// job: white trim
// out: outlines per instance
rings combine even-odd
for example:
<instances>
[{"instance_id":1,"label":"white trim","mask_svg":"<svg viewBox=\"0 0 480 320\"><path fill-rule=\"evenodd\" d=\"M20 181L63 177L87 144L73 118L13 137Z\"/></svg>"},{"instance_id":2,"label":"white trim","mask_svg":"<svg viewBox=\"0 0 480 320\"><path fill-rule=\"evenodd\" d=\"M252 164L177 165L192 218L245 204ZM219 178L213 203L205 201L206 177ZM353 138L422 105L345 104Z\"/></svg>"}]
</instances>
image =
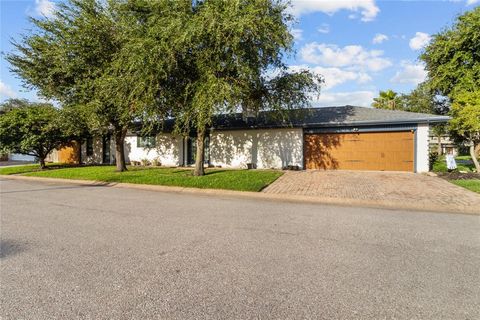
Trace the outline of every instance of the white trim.
<instances>
[{"instance_id":1,"label":"white trim","mask_svg":"<svg viewBox=\"0 0 480 320\"><path fill-rule=\"evenodd\" d=\"M429 123L422 123L417 125L416 148L416 157L415 161L416 165L415 171L419 173L425 172L429 172Z\"/></svg>"}]
</instances>

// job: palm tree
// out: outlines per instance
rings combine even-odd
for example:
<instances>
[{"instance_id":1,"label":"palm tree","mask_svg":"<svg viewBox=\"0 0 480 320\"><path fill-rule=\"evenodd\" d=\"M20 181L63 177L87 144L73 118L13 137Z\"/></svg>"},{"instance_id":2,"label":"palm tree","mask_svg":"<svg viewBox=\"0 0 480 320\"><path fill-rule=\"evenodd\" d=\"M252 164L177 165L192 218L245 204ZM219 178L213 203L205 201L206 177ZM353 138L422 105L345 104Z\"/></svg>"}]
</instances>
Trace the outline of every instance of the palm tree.
<instances>
[{"instance_id":1,"label":"palm tree","mask_svg":"<svg viewBox=\"0 0 480 320\"><path fill-rule=\"evenodd\" d=\"M374 101L372 104L373 107L381 109L386 109L395 110L396 108L396 104L398 97L398 93L397 93L392 90L388 90L386 91L380 91L379 93L379 97L373 99Z\"/></svg>"}]
</instances>

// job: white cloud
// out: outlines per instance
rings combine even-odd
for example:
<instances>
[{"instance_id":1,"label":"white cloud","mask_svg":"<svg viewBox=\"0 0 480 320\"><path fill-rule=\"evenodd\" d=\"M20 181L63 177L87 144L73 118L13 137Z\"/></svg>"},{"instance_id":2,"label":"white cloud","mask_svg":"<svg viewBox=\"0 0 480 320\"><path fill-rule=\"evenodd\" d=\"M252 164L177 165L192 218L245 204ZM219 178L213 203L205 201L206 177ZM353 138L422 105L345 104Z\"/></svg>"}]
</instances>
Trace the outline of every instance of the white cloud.
<instances>
[{"instance_id":1,"label":"white cloud","mask_svg":"<svg viewBox=\"0 0 480 320\"><path fill-rule=\"evenodd\" d=\"M423 48L430 42L431 38L429 34L421 32L416 32L415 36L409 40L409 45L412 50L418 50Z\"/></svg>"},{"instance_id":2,"label":"white cloud","mask_svg":"<svg viewBox=\"0 0 480 320\"><path fill-rule=\"evenodd\" d=\"M361 21L372 21L376 17L380 10L376 5L374 0L292 0L292 4L291 13L297 16L315 12L322 12L331 15L340 10L347 10L361 13Z\"/></svg>"},{"instance_id":3,"label":"white cloud","mask_svg":"<svg viewBox=\"0 0 480 320\"><path fill-rule=\"evenodd\" d=\"M334 106L350 105L361 106L371 106L373 99L376 95L376 92L372 91L355 91L351 92L337 92L333 93L329 92L322 92L318 98L311 103L317 107Z\"/></svg>"},{"instance_id":4,"label":"white cloud","mask_svg":"<svg viewBox=\"0 0 480 320\"><path fill-rule=\"evenodd\" d=\"M316 30L320 33L322 33L326 34L330 32L330 28L329 24L324 23Z\"/></svg>"},{"instance_id":5,"label":"white cloud","mask_svg":"<svg viewBox=\"0 0 480 320\"><path fill-rule=\"evenodd\" d=\"M402 69L396 72L395 76L391 80L392 82L397 83L412 84L416 85L426 80L427 74L424 64L420 63L414 63L407 61L402 61L401 64Z\"/></svg>"},{"instance_id":6,"label":"white cloud","mask_svg":"<svg viewBox=\"0 0 480 320\"><path fill-rule=\"evenodd\" d=\"M309 63L332 67L347 67L359 70L380 71L392 65L389 59L383 57L383 51L379 50L365 50L362 46L356 45L351 45L341 48L332 44L319 44L315 42L306 44L302 49L300 53L303 60Z\"/></svg>"},{"instance_id":7,"label":"white cloud","mask_svg":"<svg viewBox=\"0 0 480 320\"><path fill-rule=\"evenodd\" d=\"M373 39L372 42L374 44L379 44L383 42L388 40L390 38L387 35L379 33L377 33Z\"/></svg>"},{"instance_id":8,"label":"white cloud","mask_svg":"<svg viewBox=\"0 0 480 320\"><path fill-rule=\"evenodd\" d=\"M35 13L38 15L47 17L51 17L53 14L55 9L55 5L52 1L48 0L35 0Z\"/></svg>"},{"instance_id":9,"label":"white cloud","mask_svg":"<svg viewBox=\"0 0 480 320\"><path fill-rule=\"evenodd\" d=\"M480 2L480 0L467 0L467 5L472 5Z\"/></svg>"},{"instance_id":10,"label":"white cloud","mask_svg":"<svg viewBox=\"0 0 480 320\"><path fill-rule=\"evenodd\" d=\"M295 29L295 28L291 30L291 33L294 38L295 42L296 41L302 40L303 36L303 30L301 29Z\"/></svg>"},{"instance_id":11,"label":"white cloud","mask_svg":"<svg viewBox=\"0 0 480 320\"><path fill-rule=\"evenodd\" d=\"M11 89L11 87L0 80L0 96L2 99L11 98L16 98L17 96L17 95L15 91Z\"/></svg>"},{"instance_id":12,"label":"white cloud","mask_svg":"<svg viewBox=\"0 0 480 320\"><path fill-rule=\"evenodd\" d=\"M339 68L329 67L325 67L319 66L311 67L304 65L299 65L297 66L291 66L289 67L291 71L308 70L313 73L318 74L324 77L325 82L322 87L327 90L344 83L350 81L355 81L360 84L367 83L373 79L366 73L362 72L346 70Z\"/></svg>"}]
</instances>

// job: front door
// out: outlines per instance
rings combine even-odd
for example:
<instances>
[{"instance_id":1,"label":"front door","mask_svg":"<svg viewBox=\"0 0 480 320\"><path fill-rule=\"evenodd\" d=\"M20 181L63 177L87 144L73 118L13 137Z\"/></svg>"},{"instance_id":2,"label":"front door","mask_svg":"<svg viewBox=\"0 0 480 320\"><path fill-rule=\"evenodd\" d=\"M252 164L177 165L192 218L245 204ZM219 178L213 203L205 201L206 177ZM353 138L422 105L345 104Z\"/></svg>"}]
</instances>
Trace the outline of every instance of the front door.
<instances>
[{"instance_id":1,"label":"front door","mask_svg":"<svg viewBox=\"0 0 480 320\"><path fill-rule=\"evenodd\" d=\"M110 150L110 136L106 135L108 136L103 136L102 143L102 152L103 156L102 163L105 164L110 164L111 153Z\"/></svg>"},{"instance_id":2,"label":"front door","mask_svg":"<svg viewBox=\"0 0 480 320\"><path fill-rule=\"evenodd\" d=\"M189 166L195 164L197 147L196 142L196 137L189 137L187 138L186 147L186 160L185 165ZM209 148L209 138L208 134L205 138L204 147L204 164L208 165L210 160L209 155L210 155Z\"/></svg>"},{"instance_id":3,"label":"front door","mask_svg":"<svg viewBox=\"0 0 480 320\"><path fill-rule=\"evenodd\" d=\"M186 165L192 165L195 163L196 155L196 148L197 150L196 143L196 138L192 137L188 137L187 140L187 152Z\"/></svg>"}]
</instances>

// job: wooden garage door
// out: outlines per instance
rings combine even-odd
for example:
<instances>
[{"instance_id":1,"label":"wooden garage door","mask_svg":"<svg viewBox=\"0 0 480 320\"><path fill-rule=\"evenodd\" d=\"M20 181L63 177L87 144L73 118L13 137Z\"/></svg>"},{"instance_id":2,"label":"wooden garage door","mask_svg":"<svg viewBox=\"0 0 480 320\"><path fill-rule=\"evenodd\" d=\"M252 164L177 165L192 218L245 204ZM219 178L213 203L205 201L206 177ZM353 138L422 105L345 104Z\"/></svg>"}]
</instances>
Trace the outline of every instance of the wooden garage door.
<instances>
[{"instance_id":1,"label":"wooden garage door","mask_svg":"<svg viewBox=\"0 0 480 320\"><path fill-rule=\"evenodd\" d=\"M78 143L76 142L72 142L71 146L66 146L59 150L58 151L58 162L61 163L68 163L70 164L79 163L78 154L79 149L80 147Z\"/></svg>"},{"instance_id":2,"label":"wooden garage door","mask_svg":"<svg viewBox=\"0 0 480 320\"><path fill-rule=\"evenodd\" d=\"M404 132L386 132L364 133L344 133L305 134L305 164L307 169L329 169L352 170L414 171L414 133L409 130Z\"/></svg>"}]
</instances>

